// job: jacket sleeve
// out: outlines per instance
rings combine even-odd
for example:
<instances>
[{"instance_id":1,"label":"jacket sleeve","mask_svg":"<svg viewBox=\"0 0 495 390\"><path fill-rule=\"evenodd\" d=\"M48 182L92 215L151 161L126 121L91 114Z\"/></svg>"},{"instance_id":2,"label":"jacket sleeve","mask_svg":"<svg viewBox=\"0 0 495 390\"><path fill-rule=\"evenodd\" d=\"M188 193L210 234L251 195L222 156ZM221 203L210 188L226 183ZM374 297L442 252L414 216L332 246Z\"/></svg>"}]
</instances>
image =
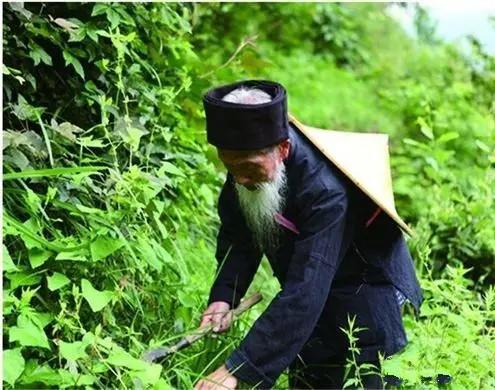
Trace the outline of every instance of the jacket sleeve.
<instances>
[{"instance_id":1,"label":"jacket sleeve","mask_svg":"<svg viewBox=\"0 0 495 390\"><path fill-rule=\"evenodd\" d=\"M227 359L226 366L233 375L250 384L266 388L272 387L278 377L293 361L313 331L324 307L333 278L345 252L347 244L343 244L346 228L348 199L344 187L323 183L315 186L320 189L308 192L298 201L302 210L298 219L300 233L294 247L293 253L290 259L289 269L283 287L265 311L258 319L240 345Z\"/></svg>"},{"instance_id":2,"label":"jacket sleeve","mask_svg":"<svg viewBox=\"0 0 495 390\"><path fill-rule=\"evenodd\" d=\"M223 301L228 303L233 307L237 306L240 300L245 294L252 281L261 261L262 253L254 247L252 236L245 223L229 176L219 196L218 211L221 223L217 239L216 257L218 265L216 278L210 292L209 304L216 301Z\"/></svg>"}]
</instances>

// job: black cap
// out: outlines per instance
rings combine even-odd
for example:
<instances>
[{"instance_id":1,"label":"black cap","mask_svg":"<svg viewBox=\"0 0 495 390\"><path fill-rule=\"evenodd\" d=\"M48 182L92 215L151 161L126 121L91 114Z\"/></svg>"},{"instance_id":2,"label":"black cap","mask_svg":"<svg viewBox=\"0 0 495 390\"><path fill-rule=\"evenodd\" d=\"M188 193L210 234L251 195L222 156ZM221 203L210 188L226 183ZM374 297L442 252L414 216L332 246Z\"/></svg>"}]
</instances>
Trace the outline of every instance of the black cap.
<instances>
[{"instance_id":1,"label":"black cap","mask_svg":"<svg viewBox=\"0 0 495 390\"><path fill-rule=\"evenodd\" d=\"M221 149L238 150L253 150L260 149L274 145L288 139L287 92L281 84L275 82L262 80L246 80L212 89L205 94L203 100L206 117L206 126L208 142ZM269 102L255 105L232 103L221 100L227 94L240 87L255 88L262 90L271 96L272 100Z\"/></svg>"}]
</instances>

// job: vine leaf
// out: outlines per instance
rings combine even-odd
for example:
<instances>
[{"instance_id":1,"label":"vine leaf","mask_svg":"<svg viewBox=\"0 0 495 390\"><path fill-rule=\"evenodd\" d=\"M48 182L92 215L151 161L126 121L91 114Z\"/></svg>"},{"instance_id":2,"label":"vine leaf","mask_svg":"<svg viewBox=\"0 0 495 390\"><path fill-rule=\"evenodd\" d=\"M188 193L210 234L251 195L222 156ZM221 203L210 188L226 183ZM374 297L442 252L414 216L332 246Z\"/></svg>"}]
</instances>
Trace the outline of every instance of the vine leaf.
<instances>
[{"instance_id":1,"label":"vine leaf","mask_svg":"<svg viewBox=\"0 0 495 390\"><path fill-rule=\"evenodd\" d=\"M25 366L25 361L21 353L20 347L15 349L5 350L3 352L3 360L4 364L3 373L3 380L13 386L17 380L24 370Z\"/></svg>"},{"instance_id":2,"label":"vine leaf","mask_svg":"<svg viewBox=\"0 0 495 390\"><path fill-rule=\"evenodd\" d=\"M93 312L97 312L101 310L111 301L113 294L112 292L107 290L101 291L96 290L92 285L87 279L82 279L81 283L82 293L83 296L86 300L90 306Z\"/></svg>"}]
</instances>

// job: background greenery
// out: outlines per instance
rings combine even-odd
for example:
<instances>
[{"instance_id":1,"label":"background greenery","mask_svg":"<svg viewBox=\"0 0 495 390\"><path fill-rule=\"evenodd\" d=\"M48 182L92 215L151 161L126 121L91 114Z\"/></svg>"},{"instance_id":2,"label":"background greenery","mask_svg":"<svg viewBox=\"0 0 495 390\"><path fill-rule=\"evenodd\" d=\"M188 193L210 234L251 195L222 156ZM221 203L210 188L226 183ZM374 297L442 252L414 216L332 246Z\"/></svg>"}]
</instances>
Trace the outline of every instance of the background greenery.
<instances>
[{"instance_id":1,"label":"background greenery","mask_svg":"<svg viewBox=\"0 0 495 390\"><path fill-rule=\"evenodd\" d=\"M215 272L214 247L217 224L216 199L224 174L205 138L201 96L209 87L247 77L276 79L288 87L290 110L303 122L328 129L389 132L397 207L417 233L409 242L426 299L418 319L407 308L405 318L410 343L404 352L386 361L382 372L402 378L404 387L436 388L436 374L452 375L451 388L493 388L495 384L495 236L494 201L495 129L495 61L473 37L467 52L438 40L427 14L420 10L416 16L417 39L410 38L386 12L385 4L294 4L24 3L3 4L3 165L4 387L9 388L74 387L97 388L191 388L196 380L219 365L279 288L264 263L251 290L263 290L265 302L224 336L205 341L158 364L146 364L139 357L149 347L171 344L197 325ZM277 386L283 387L287 378L282 377Z\"/></svg>"}]
</instances>

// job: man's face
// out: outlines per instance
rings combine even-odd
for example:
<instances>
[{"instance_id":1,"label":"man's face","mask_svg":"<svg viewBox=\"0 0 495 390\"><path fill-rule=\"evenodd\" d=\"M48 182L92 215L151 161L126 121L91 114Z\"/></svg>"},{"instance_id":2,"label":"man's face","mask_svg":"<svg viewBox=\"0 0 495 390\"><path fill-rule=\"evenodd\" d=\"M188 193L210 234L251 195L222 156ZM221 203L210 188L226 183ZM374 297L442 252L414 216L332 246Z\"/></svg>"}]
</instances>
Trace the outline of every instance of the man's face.
<instances>
[{"instance_id":1,"label":"man's face","mask_svg":"<svg viewBox=\"0 0 495 390\"><path fill-rule=\"evenodd\" d=\"M289 148L289 141L285 141L275 147L271 152L255 151L236 151L232 150L218 149L218 156L226 168L233 176L236 182L241 185L252 191L256 190L258 184L273 181L279 164L288 156Z\"/></svg>"}]
</instances>

